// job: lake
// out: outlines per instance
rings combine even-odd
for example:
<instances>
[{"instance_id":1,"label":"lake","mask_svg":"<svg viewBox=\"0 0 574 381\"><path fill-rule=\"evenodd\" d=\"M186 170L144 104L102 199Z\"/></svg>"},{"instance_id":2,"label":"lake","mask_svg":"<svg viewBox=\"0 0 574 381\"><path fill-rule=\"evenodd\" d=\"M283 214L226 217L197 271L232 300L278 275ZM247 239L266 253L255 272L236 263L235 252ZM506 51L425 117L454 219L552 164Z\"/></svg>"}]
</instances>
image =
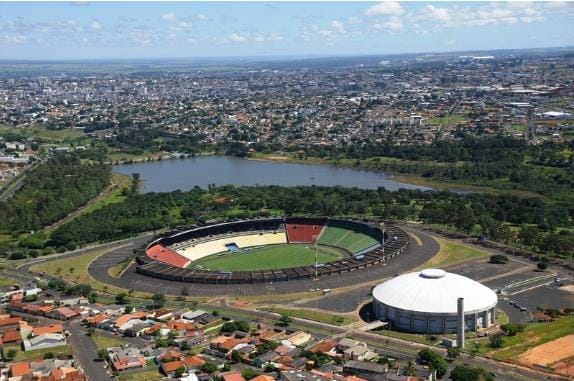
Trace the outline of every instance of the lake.
<instances>
[{"instance_id":1,"label":"lake","mask_svg":"<svg viewBox=\"0 0 574 381\"><path fill-rule=\"evenodd\" d=\"M227 156L204 156L199 157L180 159L174 159L115 165L112 171L130 175L134 173L139 173L143 181L140 189L142 193L153 192L168 192L176 190L188 190L196 186L206 188L210 183L219 186L230 184L237 186L272 185L285 186L293 186L304 185L356 187L366 189L375 189L381 186L393 192L401 188L410 189L430 190L431 188L407 184L393 180L392 176L379 172L324 165L257 161Z\"/></svg>"}]
</instances>

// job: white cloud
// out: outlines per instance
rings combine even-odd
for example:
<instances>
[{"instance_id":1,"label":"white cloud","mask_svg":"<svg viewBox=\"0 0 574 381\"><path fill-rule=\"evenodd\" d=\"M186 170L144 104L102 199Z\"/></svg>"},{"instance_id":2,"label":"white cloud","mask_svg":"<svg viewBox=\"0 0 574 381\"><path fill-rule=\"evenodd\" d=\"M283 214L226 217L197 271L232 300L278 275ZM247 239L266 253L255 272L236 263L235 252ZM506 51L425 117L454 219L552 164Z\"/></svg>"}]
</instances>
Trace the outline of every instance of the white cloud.
<instances>
[{"instance_id":1,"label":"white cloud","mask_svg":"<svg viewBox=\"0 0 574 381\"><path fill-rule=\"evenodd\" d=\"M202 21L208 21L209 19L207 15L203 14L197 14L196 17L197 20Z\"/></svg>"},{"instance_id":2,"label":"white cloud","mask_svg":"<svg viewBox=\"0 0 574 381\"><path fill-rule=\"evenodd\" d=\"M18 45L21 44L25 43L27 41L27 37L23 35L7 35L5 36L0 36L0 44Z\"/></svg>"},{"instance_id":3,"label":"white cloud","mask_svg":"<svg viewBox=\"0 0 574 381\"><path fill-rule=\"evenodd\" d=\"M392 17L391 19L383 24L383 28L388 31L392 33L394 33L401 32L404 28L404 26L402 20L398 17Z\"/></svg>"},{"instance_id":4,"label":"white cloud","mask_svg":"<svg viewBox=\"0 0 574 381\"><path fill-rule=\"evenodd\" d=\"M168 12L170 13L165 13L161 15L161 19L165 21L172 22L176 22L178 19L175 13L173 12Z\"/></svg>"},{"instance_id":5,"label":"white cloud","mask_svg":"<svg viewBox=\"0 0 574 381\"><path fill-rule=\"evenodd\" d=\"M429 17L435 20L448 22L450 19L450 14L448 9L435 7L432 5L427 5L425 8Z\"/></svg>"},{"instance_id":6,"label":"white cloud","mask_svg":"<svg viewBox=\"0 0 574 381\"><path fill-rule=\"evenodd\" d=\"M191 21L180 21L178 24L179 27L184 29L188 29L192 27L193 25Z\"/></svg>"},{"instance_id":7,"label":"white cloud","mask_svg":"<svg viewBox=\"0 0 574 381\"><path fill-rule=\"evenodd\" d=\"M90 23L90 28L93 30L102 30L103 28L102 24L97 21L98 20L93 20L91 24Z\"/></svg>"},{"instance_id":8,"label":"white cloud","mask_svg":"<svg viewBox=\"0 0 574 381\"><path fill-rule=\"evenodd\" d=\"M345 33L345 29L343 23L337 20L332 20L334 21L331 21L330 25L333 30L339 33Z\"/></svg>"},{"instance_id":9,"label":"white cloud","mask_svg":"<svg viewBox=\"0 0 574 381\"><path fill-rule=\"evenodd\" d=\"M232 34L228 36L228 40L232 42L239 43L244 43L248 41L247 37L244 36L237 33L232 33Z\"/></svg>"},{"instance_id":10,"label":"white cloud","mask_svg":"<svg viewBox=\"0 0 574 381\"><path fill-rule=\"evenodd\" d=\"M390 16L400 16L405 12L399 2L395 1L387 1L374 5L367 9L366 14L368 16L379 16L383 15Z\"/></svg>"}]
</instances>

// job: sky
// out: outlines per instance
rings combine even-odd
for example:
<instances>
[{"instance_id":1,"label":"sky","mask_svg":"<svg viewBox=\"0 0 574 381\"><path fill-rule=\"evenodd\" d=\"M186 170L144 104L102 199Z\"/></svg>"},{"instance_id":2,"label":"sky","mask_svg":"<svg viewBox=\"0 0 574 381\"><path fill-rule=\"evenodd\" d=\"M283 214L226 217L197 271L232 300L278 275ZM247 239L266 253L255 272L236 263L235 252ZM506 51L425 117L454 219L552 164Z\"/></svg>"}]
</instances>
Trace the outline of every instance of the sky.
<instances>
[{"instance_id":1,"label":"sky","mask_svg":"<svg viewBox=\"0 0 574 381\"><path fill-rule=\"evenodd\" d=\"M0 59L87 59L195 57L359 55L550 47L574 46L574 3L560 2L387 2L0 2Z\"/></svg>"}]
</instances>

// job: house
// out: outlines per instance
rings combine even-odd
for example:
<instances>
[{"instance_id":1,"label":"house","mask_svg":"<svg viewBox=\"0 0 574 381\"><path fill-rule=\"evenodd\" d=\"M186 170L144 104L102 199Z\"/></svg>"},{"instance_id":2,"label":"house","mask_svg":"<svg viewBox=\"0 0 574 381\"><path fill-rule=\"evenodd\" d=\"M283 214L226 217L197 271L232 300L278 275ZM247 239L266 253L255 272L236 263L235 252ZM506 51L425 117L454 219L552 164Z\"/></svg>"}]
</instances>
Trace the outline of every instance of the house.
<instances>
[{"instance_id":1,"label":"house","mask_svg":"<svg viewBox=\"0 0 574 381\"><path fill-rule=\"evenodd\" d=\"M60 306L68 306L81 305L85 305L89 303L88 299L85 297L82 296L78 297L64 299L61 299L59 302Z\"/></svg>"},{"instance_id":2,"label":"house","mask_svg":"<svg viewBox=\"0 0 574 381\"><path fill-rule=\"evenodd\" d=\"M8 330L1 334L0 335L0 345L12 343L18 343L22 341L21 333L17 330Z\"/></svg>"},{"instance_id":3,"label":"house","mask_svg":"<svg viewBox=\"0 0 574 381\"><path fill-rule=\"evenodd\" d=\"M205 360L202 358L198 356L188 356L190 357L185 357L183 360L188 371L189 372L194 372L198 370L204 363L205 365Z\"/></svg>"},{"instance_id":4,"label":"house","mask_svg":"<svg viewBox=\"0 0 574 381\"><path fill-rule=\"evenodd\" d=\"M10 377L20 377L28 375L32 373L32 372L28 363L17 363L12 365L11 364L9 371Z\"/></svg>"},{"instance_id":5,"label":"house","mask_svg":"<svg viewBox=\"0 0 574 381\"><path fill-rule=\"evenodd\" d=\"M52 310L46 313L46 316L50 317L54 319L63 320L71 320L80 316L81 315L77 312L69 308L65 307L61 307Z\"/></svg>"},{"instance_id":6,"label":"house","mask_svg":"<svg viewBox=\"0 0 574 381\"><path fill-rule=\"evenodd\" d=\"M160 365L160 370L167 376L171 376L179 370L186 370L185 364L183 361L179 360L174 360L176 361L165 362L161 362Z\"/></svg>"},{"instance_id":7,"label":"house","mask_svg":"<svg viewBox=\"0 0 574 381\"><path fill-rule=\"evenodd\" d=\"M49 348L66 345L66 339L63 334L53 333L47 333L23 341L25 351Z\"/></svg>"},{"instance_id":8,"label":"house","mask_svg":"<svg viewBox=\"0 0 574 381\"><path fill-rule=\"evenodd\" d=\"M372 381L385 381L385 375L388 371L388 365L384 365L376 363L359 361L355 360L349 360L344 364L343 369L343 375L354 375L367 380Z\"/></svg>"},{"instance_id":9,"label":"house","mask_svg":"<svg viewBox=\"0 0 574 381\"><path fill-rule=\"evenodd\" d=\"M344 359L350 360L367 361L372 359L377 356L374 352L370 350L367 346L363 344L364 345L357 345L347 348L343 353Z\"/></svg>"},{"instance_id":10,"label":"house","mask_svg":"<svg viewBox=\"0 0 574 381\"><path fill-rule=\"evenodd\" d=\"M337 351L342 352L351 347L353 347L359 345L360 343L359 341L348 338L342 338L337 345Z\"/></svg>"},{"instance_id":11,"label":"house","mask_svg":"<svg viewBox=\"0 0 574 381\"><path fill-rule=\"evenodd\" d=\"M110 356L111 363L114 369L119 372L124 371L130 369L141 368L146 366L146 359L142 355L138 349L131 349L119 351L114 353Z\"/></svg>"},{"instance_id":12,"label":"house","mask_svg":"<svg viewBox=\"0 0 574 381\"><path fill-rule=\"evenodd\" d=\"M223 381L246 381L243 377L240 372L227 372L221 374Z\"/></svg>"},{"instance_id":13,"label":"house","mask_svg":"<svg viewBox=\"0 0 574 381\"><path fill-rule=\"evenodd\" d=\"M314 374L309 372L298 370L292 370L290 371L282 371L280 374L280 379L283 381L327 381L328 379L322 376Z\"/></svg>"},{"instance_id":14,"label":"house","mask_svg":"<svg viewBox=\"0 0 574 381\"><path fill-rule=\"evenodd\" d=\"M193 322L200 319L203 316L207 314L207 312L202 310L197 310L193 311L190 311L186 312L181 315L181 319L184 319Z\"/></svg>"},{"instance_id":15,"label":"house","mask_svg":"<svg viewBox=\"0 0 574 381\"><path fill-rule=\"evenodd\" d=\"M250 380L253 381L275 381L275 378L269 375L262 374Z\"/></svg>"},{"instance_id":16,"label":"house","mask_svg":"<svg viewBox=\"0 0 574 381\"><path fill-rule=\"evenodd\" d=\"M19 322L23 319L20 317L6 317L8 318L0 319L0 332L2 332L8 330L13 330L19 328Z\"/></svg>"},{"instance_id":17,"label":"house","mask_svg":"<svg viewBox=\"0 0 574 381\"><path fill-rule=\"evenodd\" d=\"M272 363L273 362L281 357L281 355L274 351L269 351L255 358L252 363L254 367L255 366L259 368L264 368L268 363Z\"/></svg>"},{"instance_id":18,"label":"house","mask_svg":"<svg viewBox=\"0 0 574 381\"><path fill-rule=\"evenodd\" d=\"M130 327L124 330L124 334L127 336L134 337L139 337L144 335L149 328L150 327L149 323L144 322L140 322L134 324Z\"/></svg>"},{"instance_id":19,"label":"house","mask_svg":"<svg viewBox=\"0 0 574 381\"><path fill-rule=\"evenodd\" d=\"M302 331L298 331L288 336L287 339L290 342L295 346L303 346L308 342L311 340L311 335L308 333Z\"/></svg>"}]
</instances>

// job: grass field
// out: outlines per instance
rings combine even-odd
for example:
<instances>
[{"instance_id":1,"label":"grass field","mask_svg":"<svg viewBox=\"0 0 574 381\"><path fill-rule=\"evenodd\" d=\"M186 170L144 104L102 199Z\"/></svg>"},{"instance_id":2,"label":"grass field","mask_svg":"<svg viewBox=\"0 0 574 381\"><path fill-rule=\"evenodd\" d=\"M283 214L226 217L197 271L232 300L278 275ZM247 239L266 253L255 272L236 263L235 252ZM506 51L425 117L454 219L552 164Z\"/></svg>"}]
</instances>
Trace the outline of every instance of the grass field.
<instances>
[{"instance_id":1,"label":"grass field","mask_svg":"<svg viewBox=\"0 0 574 381\"><path fill-rule=\"evenodd\" d=\"M35 272L42 272L59 277L71 282L80 283L85 283L90 284L92 280L87 271L88 264L99 256L105 253L107 251L98 251L88 254L80 255L68 258L64 258L56 260L43 262L35 265L31 267L31 270Z\"/></svg>"},{"instance_id":2,"label":"grass field","mask_svg":"<svg viewBox=\"0 0 574 381\"><path fill-rule=\"evenodd\" d=\"M100 334L96 332L96 333L91 336L93 340L98 348L99 349L103 349L105 348L121 346L122 344L126 344L127 342L116 337L106 336Z\"/></svg>"},{"instance_id":3,"label":"grass field","mask_svg":"<svg viewBox=\"0 0 574 381\"><path fill-rule=\"evenodd\" d=\"M122 381L151 381L160 380L165 377L161 374L160 375L158 368L153 369L140 371L132 373L117 376L117 380Z\"/></svg>"},{"instance_id":4,"label":"grass field","mask_svg":"<svg viewBox=\"0 0 574 381\"><path fill-rule=\"evenodd\" d=\"M346 317L338 316L328 313L318 311L303 309L295 309L279 308L271 307L269 308L260 308L263 310L283 315L287 315L291 317L296 317L330 324L337 325L347 325L355 322L357 320Z\"/></svg>"},{"instance_id":5,"label":"grass field","mask_svg":"<svg viewBox=\"0 0 574 381\"><path fill-rule=\"evenodd\" d=\"M320 243L333 245L344 248L354 253L358 252L376 244L377 242L374 238L362 233L339 227L328 226L321 235L319 242Z\"/></svg>"},{"instance_id":6,"label":"grass field","mask_svg":"<svg viewBox=\"0 0 574 381\"><path fill-rule=\"evenodd\" d=\"M61 355L67 355L71 354L71 350L69 346L61 346L50 348L40 349L32 351L23 351L20 345L5 345L3 348L5 354L9 351L13 349L17 351L17 353L13 361L15 362L20 361L26 361L31 360L42 359L45 353L53 353L55 358Z\"/></svg>"},{"instance_id":7,"label":"grass field","mask_svg":"<svg viewBox=\"0 0 574 381\"><path fill-rule=\"evenodd\" d=\"M0 124L0 136L9 133L25 138L33 137L52 142L65 142L77 140L83 136L82 131L77 129L49 130L45 128L41 127L13 128Z\"/></svg>"},{"instance_id":8,"label":"grass field","mask_svg":"<svg viewBox=\"0 0 574 381\"><path fill-rule=\"evenodd\" d=\"M422 265L418 267L418 269L431 268L441 268L471 260L477 259L489 255L489 253L477 248L435 237L434 239L438 242L440 246L439 253Z\"/></svg>"},{"instance_id":9,"label":"grass field","mask_svg":"<svg viewBox=\"0 0 574 381\"><path fill-rule=\"evenodd\" d=\"M243 271L276 269L290 267L313 265L315 261L314 248L312 245L299 244L281 244L265 246L259 249L224 255L216 254L210 256L193 263L194 266L200 265L204 268L211 270ZM343 257L343 253L337 249L325 247L319 247L318 256L318 263L326 263L339 259Z\"/></svg>"}]
</instances>

